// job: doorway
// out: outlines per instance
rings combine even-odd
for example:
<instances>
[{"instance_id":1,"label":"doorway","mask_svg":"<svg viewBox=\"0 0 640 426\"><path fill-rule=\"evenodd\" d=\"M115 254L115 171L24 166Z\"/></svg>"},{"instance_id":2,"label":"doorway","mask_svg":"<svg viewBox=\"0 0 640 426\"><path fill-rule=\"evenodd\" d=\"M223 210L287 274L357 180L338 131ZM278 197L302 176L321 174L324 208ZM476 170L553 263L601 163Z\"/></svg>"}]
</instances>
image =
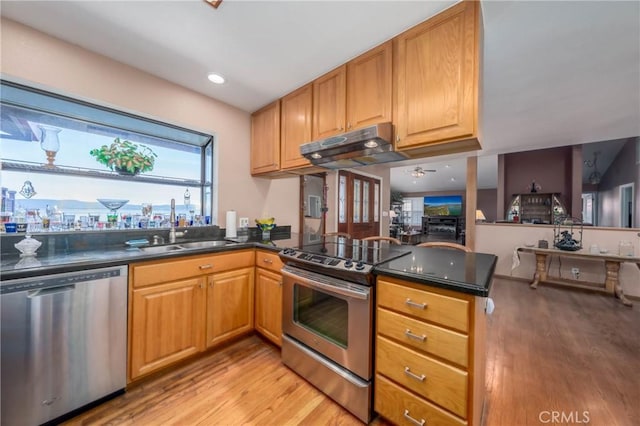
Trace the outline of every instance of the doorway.
<instances>
[{"instance_id":1,"label":"doorway","mask_svg":"<svg viewBox=\"0 0 640 426\"><path fill-rule=\"evenodd\" d=\"M352 238L359 239L367 237L380 235L380 180L370 177L342 170L338 173L338 231L350 234Z\"/></svg>"},{"instance_id":2,"label":"doorway","mask_svg":"<svg viewBox=\"0 0 640 426\"><path fill-rule=\"evenodd\" d=\"M634 199L635 195L634 190L634 183L628 183L630 184L620 185L620 210L621 214L620 219L620 226L624 228L634 228Z\"/></svg>"},{"instance_id":3,"label":"doorway","mask_svg":"<svg viewBox=\"0 0 640 426\"><path fill-rule=\"evenodd\" d=\"M597 219L596 194L592 192L587 193L582 193L582 222L585 224L589 224L593 226L598 226Z\"/></svg>"},{"instance_id":4,"label":"doorway","mask_svg":"<svg viewBox=\"0 0 640 426\"><path fill-rule=\"evenodd\" d=\"M319 242L325 231L325 224L326 220L325 216L326 208L326 174L300 175L300 208L301 212L300 217L300 246L304 245Z\"/></svg>"}]
</instances>

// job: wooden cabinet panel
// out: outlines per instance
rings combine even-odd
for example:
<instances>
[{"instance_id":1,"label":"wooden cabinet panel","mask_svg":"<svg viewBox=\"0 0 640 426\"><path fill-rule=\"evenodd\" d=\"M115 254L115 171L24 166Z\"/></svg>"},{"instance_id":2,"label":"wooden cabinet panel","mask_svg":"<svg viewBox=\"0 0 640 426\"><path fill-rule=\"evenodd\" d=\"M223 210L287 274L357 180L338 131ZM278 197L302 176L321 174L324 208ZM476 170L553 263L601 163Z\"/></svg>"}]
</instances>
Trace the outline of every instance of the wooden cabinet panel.
<instances>
[{"instance_id":1,"label":"wooden cabinet panel","mask_svg":"<svg viewBox=\"0 0 640 426\"><path fill-rule=\"evenodd\" d=\"M394 114L396 124L397 148L406 148L446 141L473 138L477 138L479 59L479 7L476 1L465 1L455 5L433 18L412 28L394 39L394 50L395 54L394 69L397 88Z\"/></svg>"},{"instance_id":2,"label":"wooden cabinet panel","mask_svg":"<svg viewBox=\"0 0 640 426\"><path fill-rule=\"evenodd\" d=\"M469 424L431 403L409 392L380 375L376 375L375 380L375 399L374 410L387 419L398 425L416 425L407 418L408 416L426 425L433 426L463 426Z\"/></svg>"},{"instance_id":3,"label":"wooden cabinet panel","mask_svg":"<svg viewBox=\"0 0 640 426\"><path fill-rule=\"evenodd\" d=\"M258 174L276 171L280 170L280 101L278 100L253 113L251 117L251 174Z\"/></svg>"},{"instance_id":4,"label":"wooden cabinet panel","mask_svg":"<svg viewBox=\"0 0 640 426\"><path fill-rule=\"evenodd\" d=\"M205 277L197 277L132 291L130 341L130 380L149 373L199 352L204 349L204 318L205 300L204 295Z\"/></svg>"},{"instance_id":5,"label":"wooden cabinet panel","mask_svg":"<svg viewBox=\"0 0 640 426\"><path fill-rule=\"evenodd\" d=\"M459 333L394 313L385 309L377 308L377 316L378 334L398 341L407 346L442 358L464 367L468 366L468 335Z\"/></svg>"},{"instance_id":6,"label":"wooden cabinet panel","mask_svg":"<svg viewBox=\"0 0 640 426\"><path fill-rule=\"evenodd\" d=\"M311 141L312 133L312 107L313 103L312 92L312 85L309 84L282 98L281 103L281 166L283 169L309 166L310 162L300 154L300 145Z\"/></svg>"},{"instance_id":7,"label":"wooden cabinet panel","mask_svg":"<svg viewBox=\"0 0 640 426\"><path fill-rule=\"evenodd\" d=\"M351 130L373 124L392 121L392 42L388 41L347 63L347 122L346 129Z\"/></svg>"},{"instance_id":8,"label":"wooden cabinet panel","mask_svg":"<svg viewBox=\"0 0 640 426\"><path fill-rule=\"evenodd\" d=\"M468 373L447 364L421 354L389 340L383 337L378 336L376 340L376 371L403 386L447 409L463 418L467 418L468 378Z\"/></svg>"},{"instance_id":9,"label":"wooden cabinet panel","mask_svg":"<svg viewBox=\"0 0 640 426\"><path fill-rule=\"evenodd\" d=\"M429 291L402 286L379 278L377 283L378 299L378 306L384 307L394 311L402 313L449 327L464 332L469 332L469 301L439 294Z\"/></svg>"},{"instance_id":10,"label":"wooden cabinet panel","mask_svg":"<svg viewBox=\"0 0 640 426\"><path fill-rule=\"evenodd\" d=\"M254 326L254 268L250 267L212 275L208 276L206 334L207 347L214 346L234 337L252 330Z\"/></svg>"},{"instance_id":11,"label":"wooden cabinet panel","mask_svg":"<svg viewBox=\"0 0 640 426\"><path fill-rule=\"evenodd\" d=\"M253 250L244 250L230 253L218 254L210 254L198 256L190 256L175 260L166 260L147 262L134 265L131 270L133 284L134 288L138 288L142 287L190 277L244 267L254 266L254 257Z\"/></svg>"},{"instance_id":12,"label":"wooden cabinet panel","mask_svg":"<svg viewBox=\"0 0 640 426\"><path fill-rule=\"evenodd\" d=\"M313 81L313 140L325 138L341 133L345 131L346 86L346 65L344 65Z\"/></svg>"},{"instance_id":13,"label":"wooden cabinet panel","mask_svg":"<svg viewBox=\"0 0 640 426\"><path fill-rule=\"evenodd\" d=\"M256 268L256 282L255 329L278 346L282 345L282 275L262 268Z\"/></svg>"}]
</instances>

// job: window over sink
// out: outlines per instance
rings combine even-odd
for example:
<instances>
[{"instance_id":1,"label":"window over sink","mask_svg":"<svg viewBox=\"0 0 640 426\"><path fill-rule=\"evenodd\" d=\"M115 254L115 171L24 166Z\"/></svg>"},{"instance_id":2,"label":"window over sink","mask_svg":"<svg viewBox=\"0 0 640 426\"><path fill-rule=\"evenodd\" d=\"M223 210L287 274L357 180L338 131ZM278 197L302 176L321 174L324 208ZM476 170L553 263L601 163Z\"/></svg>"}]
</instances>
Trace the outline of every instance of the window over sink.
<instances>
[{"instance_id":1,"label":"window over sink","mask_svg":"<svg viewBox=\"0 0 640 426\"><path fill-rule=\"evenodd\" d=\"M184 223L209 224L214 210L214 136L143 117L2 80L0 135L1 155L2 221L26 221L33 231L40 231L50 224L49 230L154 227L169 226L170 199L176 199L176 212Z\"/></svg>"}]
</instances>

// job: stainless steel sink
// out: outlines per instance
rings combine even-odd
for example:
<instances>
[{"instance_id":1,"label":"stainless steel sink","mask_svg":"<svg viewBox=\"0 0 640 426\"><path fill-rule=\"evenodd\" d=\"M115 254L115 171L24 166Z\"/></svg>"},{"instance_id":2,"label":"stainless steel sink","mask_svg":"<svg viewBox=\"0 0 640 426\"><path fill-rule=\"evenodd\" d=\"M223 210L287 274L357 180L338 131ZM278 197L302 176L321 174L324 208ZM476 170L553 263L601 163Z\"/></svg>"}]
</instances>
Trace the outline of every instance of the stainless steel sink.
<instances>
[{"instance_id":1,"label":"stainless steel sink","mask_svg":"<svg viewBox=\"0 0 640 426\"><path fill-rule=\"evenodd\" d=\"M179 245L175 244L173 245L150 246L142 247L140 249L141 251L147 253L164 253L183 250L185 249Z\"/></svg>"},{"instance_id":2,"label":"stainless steel sink","mask_svg":"<svg viewBox=\"0 0 640 426\"><path fill-rule=\"evenodd\" d=\"M230 244L226 241L215 240L217 241L199 241L179 243L179 246L185 249L195 249L204 248L221 247Z\"/></svg>"},{"instance_id":3,"label":"stainless steel sink","mask_svg":"<svg viewBox=\"0 0 640 426\"><path fill-rule=\"evenodd\" d=\"M210 241L201 241L185 242L165 245L151 246L147 246L139 248L143 252L152 254L172 252L177 251L201 249L205 248L222 247L227 245L234 244L226 241L222 241L218 240L214 241L212 240Z\"/></svg>"}]
</instances>

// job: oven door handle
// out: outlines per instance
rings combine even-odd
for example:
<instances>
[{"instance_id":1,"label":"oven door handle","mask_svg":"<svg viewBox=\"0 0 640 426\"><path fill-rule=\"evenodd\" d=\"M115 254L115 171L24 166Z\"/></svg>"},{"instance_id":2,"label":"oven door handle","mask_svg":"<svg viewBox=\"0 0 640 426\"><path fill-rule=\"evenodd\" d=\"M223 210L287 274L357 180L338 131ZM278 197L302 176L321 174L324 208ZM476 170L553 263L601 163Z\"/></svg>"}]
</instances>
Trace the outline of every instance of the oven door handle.
<instances>
[{"instance_id":1,"label":"oven door handle","mask_svg":"<svg viewBox=\"0 0 640 426\"><path fill-rule=\"evenodd\" d=\"M364 300L369 300L369 291L364 291L352 288L348 288L348 283L343 285L341 280L332 280L328 278L320 277L312 279L307 276L301 275L312 275L302 272L301 274L293 273L285 267L281 271L282 275L290 278L306 286L329 293L337 294L355 299Z\"/></svg>"}]
</instances>

